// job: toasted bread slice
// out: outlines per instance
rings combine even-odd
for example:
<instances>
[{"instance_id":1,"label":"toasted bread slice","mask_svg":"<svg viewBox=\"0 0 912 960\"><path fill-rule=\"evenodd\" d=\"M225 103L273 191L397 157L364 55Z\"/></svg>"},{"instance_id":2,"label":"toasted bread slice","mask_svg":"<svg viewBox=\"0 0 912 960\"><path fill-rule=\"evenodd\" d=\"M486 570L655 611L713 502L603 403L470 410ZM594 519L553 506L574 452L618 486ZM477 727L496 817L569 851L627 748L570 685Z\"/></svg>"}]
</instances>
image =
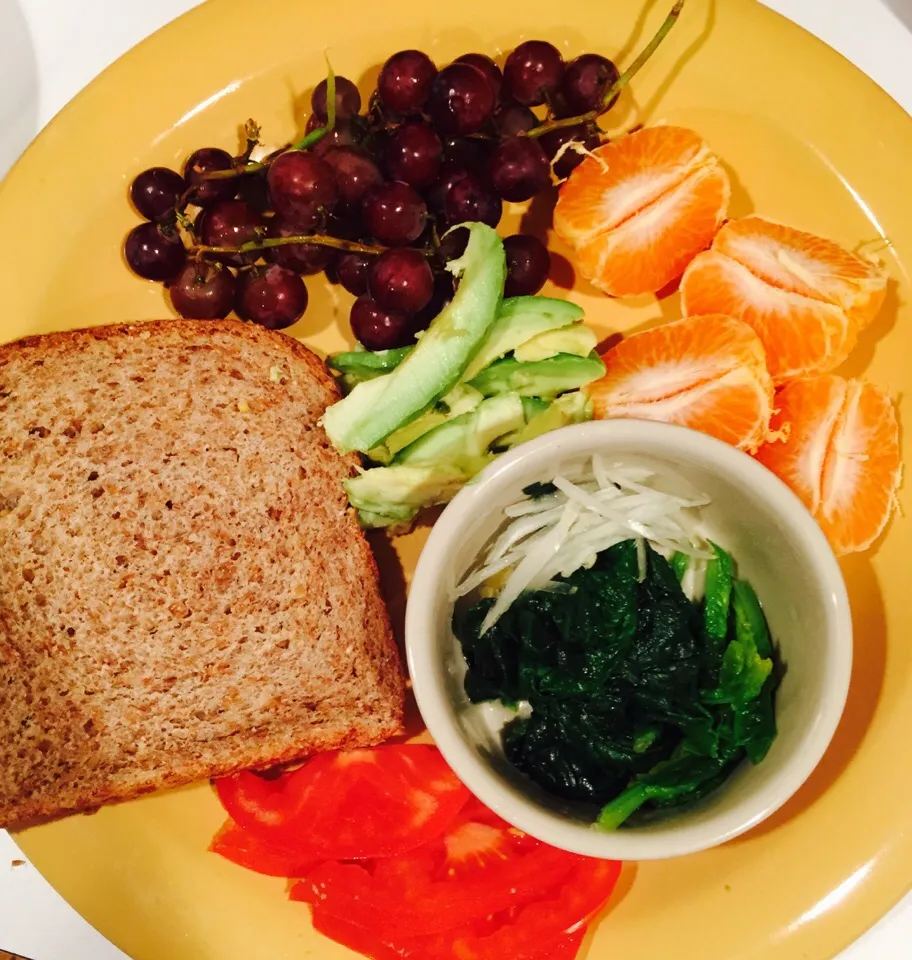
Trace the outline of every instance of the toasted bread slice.
<instances>
[{"instance_id":1,"label":"toasted bread slice","mask_svg":"<svg viewBox=\"0 0 912 960\"><path fill-rule=\"evenodd\" d=\"M403 678L372 556L340 483L353 472L356 460L336 454L317 422L338 391L318 358L293 338L237 321L158 321L30 337L0 349L0 826L22 824L245 768L264 768L318 751L377 743L402 730Z\"/></svg>"}]
</instances>

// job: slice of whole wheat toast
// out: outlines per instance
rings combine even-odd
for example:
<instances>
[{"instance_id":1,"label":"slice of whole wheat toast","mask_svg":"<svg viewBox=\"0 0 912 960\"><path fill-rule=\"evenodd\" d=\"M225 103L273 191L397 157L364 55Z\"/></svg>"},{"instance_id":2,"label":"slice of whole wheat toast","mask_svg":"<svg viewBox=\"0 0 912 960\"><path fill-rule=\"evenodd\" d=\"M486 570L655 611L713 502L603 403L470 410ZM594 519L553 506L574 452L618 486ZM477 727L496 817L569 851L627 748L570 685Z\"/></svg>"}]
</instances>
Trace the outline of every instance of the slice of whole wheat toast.
<instances>
[{"instance_id":1,"label":"slice of whole wheat toast","mask_svg":"<svg viewBox=\"0 0 912 960\"><path fill-rule=\"evenodd\" d=\"M377 743L402 731L403 679L372 555L341 487L356 461L335 453L317 420L338 394L319 358L290 337L239 321L153 321L32 337L0 347L0 826L17 825L244 768L268 766L327 749Z\"/></svg>"}]
</instances>

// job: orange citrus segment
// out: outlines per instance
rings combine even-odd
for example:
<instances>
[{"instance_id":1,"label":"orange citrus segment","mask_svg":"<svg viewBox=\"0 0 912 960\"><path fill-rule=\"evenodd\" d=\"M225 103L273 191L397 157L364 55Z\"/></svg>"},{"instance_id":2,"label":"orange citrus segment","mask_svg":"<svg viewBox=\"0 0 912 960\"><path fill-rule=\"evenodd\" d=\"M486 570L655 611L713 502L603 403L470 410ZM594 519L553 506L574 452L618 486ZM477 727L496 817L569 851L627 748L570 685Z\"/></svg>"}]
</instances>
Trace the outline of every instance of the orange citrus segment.
<instances>
[{"instance_id":1,"label":"orange citrus segment","mask_svg":"<svg viewBox=\"0 0 912 960\"><path fill-rule=\"evenodd\" d=\"M579 272L606 293L617 296L656 292L680 276L688 262L709 244L723 219L730 196L730 182L717 157L697 134L685 128L661 126L641 130L598 148L581 163L562 186L554 214L555 231L577 251Z\"/></svg>"},{"instance_id":2,"label":"orange citrus segment","mask_svg":"<svg viewBox=\"0 0 912 960\"><path fill-rule=\"evenodd\" d=\"M777 384L800 375L830 371L846 359L856 342L856 329L840 307L768 284L746 267L713 248L698 255L687 268L681 282L682 309L685 315L697 315L718 311L739 318L751 326L764 343L770 373Z\"/></svg>"},{"instance_id":3,"label":"orange citrus segment","mask_svg":"<svg viewBox=\"0 0 912 960\"><path fill-rule=\"evenodd\" d=\"M872 384L830 375L793 380L776 394L776 411L771 426L785 437L764 444L755 456L794 490L817 520L837 555L868 549L887 524L893 508L901 470L898 423L893 405L884 392Z\"/></svg>"},{"instance_id":4,"label":"orange citrus segment","mask_svg":"<svg viewBox=\"0 0 912 960\"><path fill-rule=\"evenodd\" d=\"M673 322L628 337L604 355L606 376L587 387L593 402L594 414L597 418L627 417L665 421L699 430L746 450L752 451L767 439L774 388L766 367L763 345L749 326L728 316L710 315Z\"/></svg>"},{"instance_id":5,"label":"orange citrus segment","mask_svg":"<svg viewBox=\"0 0 912 960\"><path fill-rule=\"evenodd\" d=\"M840 307L861 326L867 325L881 307L886 291L887 276L883 268L873 262L856 256L832 241L758 216L750 216L730 221L721 228L713 243L713 249L740 263L766 283L784 290Z\"/></svg>"}]
</instances>

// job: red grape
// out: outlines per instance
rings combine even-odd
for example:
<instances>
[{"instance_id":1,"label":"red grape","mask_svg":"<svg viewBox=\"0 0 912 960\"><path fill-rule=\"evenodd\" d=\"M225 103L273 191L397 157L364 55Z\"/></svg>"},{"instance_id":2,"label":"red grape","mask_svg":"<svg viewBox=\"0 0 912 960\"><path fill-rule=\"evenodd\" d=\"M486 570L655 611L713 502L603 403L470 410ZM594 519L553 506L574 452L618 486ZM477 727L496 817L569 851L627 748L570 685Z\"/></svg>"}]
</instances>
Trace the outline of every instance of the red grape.
<instances>
[{"instance_id":1,"label":"red grape","mask_svg":"<svg viewBox=\"0 0 912 960\"><path fill-rule=\"evenodd\" d=\"M470 172L466 166L458 162L446 161L442 166L436 181L426 192L429 207L436 213L443 213L446 197L454 183L459 180Z\"/></svg>"},{"instance_id":2,"label":"red grape","mask_svg":"<svg viewBox=\"0 0 912 960\"><path fill-rule=\"evenodd\" d=\"M270 165L267 177L271 199L275 210L303 230L315 227L336 202L338 189L333 169L322 159L304 151L290 150L276 157Z\"/></svg>"},{"instance_id":3,"label":"red grape","mask_svg":"<svg viewBox=\"0 0 912 960\"><path fill-rule=\"evenodd\" d=\"M345 289L356 297L367 293L368 287L368 278L371 266L376 258L355 252L342 252L335 262L333 272L337 280Z\"/></svg>"},{"instance_id":4,"label":"red grape","mask_svg":"<svg viewBox=\"0 0 912 960\"><path fill-rule=\"evenodd\" d=\"M333 170L338 188L340 204L347 210L357 210L366 193L372 188L383 182L383 177L377 165L368 154L354 146L340 146L327 150L323 155L323 159Z\"/></svg>"},{"instance_id":5,"label":"red grape","mask_svg":"<svg viewBox=\"0 0 912 960\"><path fill-rule=\"evenodd\" d=\"M336 119L345 119L358 115L361 108L361 97L357 87L352 81L343 76L336 75L335 80ZM322 123L328 119L327 106L327 98L328 80L324 79L318 83L312 95L311 100L313 115L318 117Z\"/></svg>"},{"instance_id":6,"label":"red grape","mask_svg":"<svg viewBox=\"0 0 912 960\"><path fill-rule=\"evenodd\" d=\"M441 259L445 262L456 259L462 256L467 246L469 237L469 233L467 229L463 227L458 227L448 231L441 239L439 246L438 253Z\"/></svg>"},{"instance_id":7,"label":"red grape","mask_svg":"<svg viewBox=\"0 0 912 960\"><path fill-rule=\"evenodd\" d=\"M171 280L179 274L186 260L186 252L180 237L172 232L166 232L155 223L144 222L131 230L126 239L124 247L124 254L128 265L136 274L145 279L159 281Z\"/></svg>"},{"instance_id":8,"label":"red grape","mask_svg":"<svg viewBox=\"0 0 912 960\"><path fill-rule=\"evenodd\" d=\"M534 140L524 137L515 137L503 141L492 156L489 167L489 173L493 186L504 199L514 202L520 202L530 199L551 183L549 161L540 145Z\"/></svg>"},{"instance_id":9,"label":"red grape","mask_svg":"<svg viewBox=\"0 0 912 960\"><path fill-rule=\"evenodd\" d=\"M172 214L176 203L186 189L186 181L176 172L166 167L154 167L141 172L133 181L130 192L133 204L140 215L151 221L155 221L167 218Z\"/></svg>"},{"instance_id":10,"label":"red grape","mask_svg":"<svg viewBox=\"0 0 912 960\"><path fill-rule=\"evenodd\" d=\"M294 272L275 264L262 267L255 267L239 275L235 309L241 319L253 321L269 329L282 329L295 323L303 314L307 306L308 294L302 279Z\"/></svg>"},{"instance_id":11,"label":"red grape","mask_svg":"<svg viewBox=\"0 0 912 960\"><path fill-rule=\"evenodd\" d=\"M356 129L352 124L345 120L339 120L332 130L328 132L310 149L315 156L323 158L330 149L341 146L354 146L358 144L360 138ZM310 133L314 130L324 126L324 122L313 113L308 120L305 129L305 133Z\"/></svg>"},{"instance_id":12,"label":"red grape","mask_svg":"<svg viewBox=\"0 0 912 960\"><path fill-rule=\"evenodd\" d=\"M516 101L529 107L545 103L550 93L558 88L561 82L564 66L562 56L555 46L545 41L530 40L519 45L507 58L504 69L504 82L508 91Z\"/></svg>"},{"instance_id":13,"label":"red grape","mask_svg":"<svg viewBox=\"0 0 912 960\"><path fill-rule=\"evenodd\" d=\"M479 69L486 77L491 85L496 101L500 98L503 76L502 72L493 59L484 54L476 53L468 53L457 58L455 62L460 63L467 63Z\"/></svg>"},{"instance_id":14,"label":"red grape","mask_svg":"<svg viewBox=\"0 0 912 960\"><path fill-rule=\"evenodd\" d=\"M531 109L518 103L503 108L495 117L495 127L501 138L515 137L527 132L539 125L539 120Z\"/></svg>"},{"instance_id":15,"label":"red grape","mask_svg":"<svg viewBox=\"0 0 912 960\"><path fill-rule=\"evenodd\" d=\"M321 272L334 260L337 251L330 247L304 243L296 243L266 248L264 254L268 260L299 274L309 275ZM300 231L278 214L270 219L267 236L271 238L290 237L298 235Z\"/></svg>"},{"instance_id":16,"label":"red grape","mask_svg":"<svg viewBox=\"0 0 912 960\"><path fill-rule=\"evenodd\" d=\"M441 272L434 275L434 291L428 303L416 314L410 320L410 328L413 334L426 329L453 297L454 290L453 277L447 272ZM463 230L459 232L468 233Z\"/></svg>"},{"instance_id":17,"label":"red grape","mask_svg":"<svg viewBox=\"0 0 912 960\"><path fill-rule=\"evenodd\" d=\"M260 171L239 177L238 198L244 202L257 213L264 214L269 210L271 205L265 171Z\"/></svg>"},{"instance_id":18,"label":"red grape","mask_svg":"<svg viewBox=\"0 0 912 960\"><path fill-rule=\"evenodd\" d=\"M577 124L569 127L559 128L543 135L538 140L548 159L552 161L562 146L569 141L576 141L582 143L585 148L591 150L599 146L600 140L598 133L593 127L585 124ZM575 167L579 165L585 156L571 148L566 150L558 161L553 164L553 170L557 179L566 179Z\"/></svg>"},{"instance_id":19,"label":"red grape","mask_svg":"<svg viewBox=\"0 0 912 960\"><path fill-rule=\"evenodd\" d=\"M496 141L490 138L470 136L448 139L444 145L444 161L455 163L470 171L482 175L486 175L488 163L496 145Z\"/></svg>"},{"instance_id":20,"label":"red grape","mask_svg":"<svg viewBox=\"0 0 912 960\"><path fill-rule=\"evenodd\" d=\"M507 276L504 291L506 297L533 295L539 291L547 279L550 268L550 255L542 242L533 236L525 234L518 234L505 238L504 245L507 268Z\"/></svg>"},{"instance_id":21,"label":"red grape","mask_svg":"<svg viewBox=\"0 0 912 960\"><path fill-rule=\"evenodd\" d=\"M365 195L362 207L362 214L365 227L369 233L380 242L393 246L404 246L414 241L422 234L427 218L427 207L415 190L406 183L394 181L376 186Z\"/></svg>"},{"instance_id":22,"label":"red grape","mask_svg":"<svg viewBox=\"0 0 912 960\"><path fill-rule=\"evenodd\" d=\"M560 89L569 115L573 116L600 108L602 98L619 77L618 69L612 61L598 54L588 53L577 57L566 66Z\"/></svg>"},{"instance_id":23,"label":"red grape","mask_svg":"<svg viewBox=\"0 0 912 960\"><path fill-rule=\"evenodd\" d=\"M427 101L437 70L432 60L425 54L416 50L404 50L393 55L386 62L380 72L377 84L377 92L380 102L389 110L398 115L411 115L419 113Z\"/></svg>"},{"instance_id":24,"label":"red grape","mask_svg":"<svg viewBox=\"0 0 912 960\"><path fill-rule=\"evenodd\" d=\"M256 239L266 230L263 218L252 210L242 200L225 200L216 204L203 211L196 224L196 231L202 243L207 246L224 247L228 246L235 247ZM255 262L260 256L259 251L243 254L228 254L216 255L217 259L237 265Z\"/></svg>"},{"instance_id":25,"label":"red grape","mask_svg":"<svg viewBox=\"0 0 912 960\"><path fill-rule=\"evenodd\" d=\"M368 287L371 297L382 309L408 317L415 314L427 305L434 291L434 277L426 257L419 251L413 248L401 248L388 251L377 258L369 270Z\"/></svg>"},{"instance_id":26,"label":"red grape","mask_svg":"<svg viewBox=\"0 0 912 960\"><path fill-rule=\"evenodd\" d=\"M221 264L202 261L193 261L186 264L176 278L169 286L169 293L172 305L177 313L182 317L190 319L218 319L226 317L233 307L236 289L236 281L232 272Z\"/></svg>"},{"instance_id":27,"label":"red grape","mask_svg":"<svg viewBox=\"0 0 912 960\"><path fill-rule=\"evenodd\" d=\"M430 127L420 122L408 122L401 125L390 134L384 146L383 153L386 172L391 179L401 181L419 189L430 185L436 178L440 168L443 149L440 139Z\"/></svg>"},{"instance_id":28,"label":"red grape","mask_svg":"<svg viewBox=\"0 0 912 960\"><path fill-rule=\"evenodd\" d=\"M232 156L220 148L201 148L190 155L185 163L183 170L183 178L188 185L194 187L191 202L204 207L219 201L234 198L238 189L238 177L204 180L204 174L212 172L233 169L235 165Z\"/></svg>"},{"instance_id":29,"label":"red grape","mask_svg":"<svg viewBox=\"0 0 912 960\"><path fill-rule=\"evenodd\" d=\"M468 63L454 63L440 71L433 83L428 100L428 111L435 127L446 136L462 136L480 130L493 113L495 102L494 94L489 80L482 71Z\"/></svg>"},{"instance_id":30,"label":"red grape","mask_svg":"<svg viewBox=\"0 0 912 960\"><path fill-rule=\"evenodd\" d=\"M447 224L452 225L465 222L479 221L496 228L502 216L502 202L496 192L480 177L471 173L467 173L454 181L447 192L444 203L444 216Z\"/></svg>"},{"instance_id":31,"label":"red grape","mask_svg":"<svg viewBox=\"0 0 912 960\"><path fill-rule=\"evenodd\" d=\"M400 315L385 311L369 296L365 295L358 298L352 306L350 316L351 329L356 339L366 348L373 351L391 349L404 346L414 341L414 335L408 319Z\"/></svg>"}]
</instances>

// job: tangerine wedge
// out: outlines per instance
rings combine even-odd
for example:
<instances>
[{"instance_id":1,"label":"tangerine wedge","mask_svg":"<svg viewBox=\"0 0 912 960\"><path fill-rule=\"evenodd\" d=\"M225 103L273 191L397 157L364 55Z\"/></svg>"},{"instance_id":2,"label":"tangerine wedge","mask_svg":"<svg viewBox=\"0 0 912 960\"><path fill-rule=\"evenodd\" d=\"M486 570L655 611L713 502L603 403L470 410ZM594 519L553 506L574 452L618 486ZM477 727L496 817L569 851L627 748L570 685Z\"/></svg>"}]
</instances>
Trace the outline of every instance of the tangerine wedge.
<instances>
[{"instance_id":1,"label":"tangerine wedge","mask_svg":"<svg viewBox=\"0 0 912 960\"><path fill-rule=\"evenodd\" d=\"M613 297L657 292L680 276L690 261L709 246L725 215L731 192L729 177L710 148L694 131L682 127L658 126L632 133L595 150L580 163L562 186L554 212L554 230L575 250L577 268L595 286Z\"/></svg>"},{"instance_id":2,"label":"tangerine wedge","mask_svg":"<svg viewBox=\"0 0 912 960\"><path fill-rule=\"evenodd\" d=\"M699 254L686 269L681 284L682 309L686 316L722 311L750 323L765 345L771 375L778 384L797 377L829 372L845 360L855 345L858 333L871 321L884 301L888 274L877 264L856 256L829 240L753 215L726 223L717 234L710 250Z\"/></svg>"},{"instance_id":3,"label":"tangerine wedge","mask_svg":"<svg viewBox=\"0 0 912 960\"><path fill-rule=\"evenodd\" d=\"M776 394L777 410L770 425L779 437L766 443L757 451L756 458L789 485L817 520L837 556L867 549L882 533L892 512L901 474L901 461L898 424L893 404L884 392L872 384L829 374L792 380Z\"/></svg>"},{"instance_id":4,"label":"tangerine wedge","mask_svg":"<svg viewBox=\"0 0 912 960\"><path fill-rule=\"evenodd\" d=\"M747 451L755 451L768 437L773 405L773 384L766 367L763 343L747 324L722 314L682 319L630 336L605 353L606 375L588 386L596 418L624 417L665 421L699 430Z\"/></svg>"}]
</instances>

